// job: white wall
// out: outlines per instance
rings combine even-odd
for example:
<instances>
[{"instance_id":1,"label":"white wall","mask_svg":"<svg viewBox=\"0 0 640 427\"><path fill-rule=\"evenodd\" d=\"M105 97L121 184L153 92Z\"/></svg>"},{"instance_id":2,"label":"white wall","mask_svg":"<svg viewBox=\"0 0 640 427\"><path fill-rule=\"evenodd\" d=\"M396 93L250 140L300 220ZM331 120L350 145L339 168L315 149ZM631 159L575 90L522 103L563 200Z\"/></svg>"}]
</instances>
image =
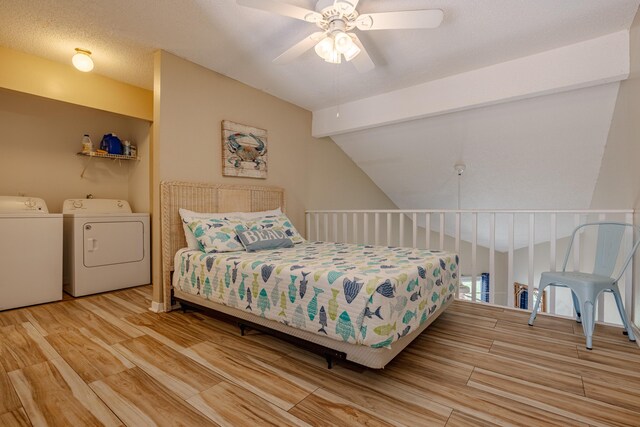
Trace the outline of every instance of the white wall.
<instances>
[{"instance_id":1,"label":"white wall","mask_svg":"<svg viewBox=\"0 0 640 427\"><path fill-rule=\"evenodd\" d=\"M2 133L0 163L0 195L24 195L44 198L51 212L60 212L63 200L69 198L83 198L92 193L97 198L112 198L133 199L135 208L148 211L148 164L139 162L92 159L75 155L81 148L81 138L84 133L89 133L95 144L99 144L102 135L108 132L115 132L122 138L141 143L142 157L148 159L149 122L102 111L0 88L0 129ZM83 179L79 174L87 167Z\"/></svg>"},{"instance_id":2,"label":"white wall","mask_svg":"<svg viewBox=\"0 0 640 427\"><path fill-rule=\"evenodd\" d=\"M633 208L640 211L640 93L640 13L637 14L630 30L630 62L631 72L629 78L621 83L599 175L591 203L591 208ZM640 326L640 273L640 254L637 254L634 263L634 313L629 313L634 319L635 324ZM640 214L636 213L634 222L640 225Z\"/></svg>"}]
</instances>

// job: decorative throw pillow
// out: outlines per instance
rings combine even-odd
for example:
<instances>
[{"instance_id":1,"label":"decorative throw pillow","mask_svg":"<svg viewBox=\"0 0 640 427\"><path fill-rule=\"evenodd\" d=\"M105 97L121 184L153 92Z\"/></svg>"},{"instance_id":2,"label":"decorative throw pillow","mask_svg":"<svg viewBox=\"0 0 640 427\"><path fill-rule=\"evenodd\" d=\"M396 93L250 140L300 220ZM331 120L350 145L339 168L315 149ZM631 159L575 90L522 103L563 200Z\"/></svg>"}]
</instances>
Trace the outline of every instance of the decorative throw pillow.
<instances>
[{"instance_id":1,"label":"decorative throw pillow","mask_svg":"<svg viewBox=\"0 0 640 427\"><path fill-rule=\"evenodd\" d=\"M187 224L197 219L227 219L240 218L250 220L254 220L263 217L283 214L280 208L272 210L246 213L248 212L211 213L202 213L180 208L179 213L182 220L187 246L189 249L198 250L204 250Z\"/></svg>"},{"instance_id":2,"label":"decorative throw pillow","mask_svg":"<svg viewBox=\"0 0 640 427\"><path fill-rule=\"evenodd\" d=\"M242 219L228 219L195 219L187 224L189 228L204 252L224 252L243 251L244 247L240 242L236 233L247 229Z\"/></svg>"},{"instance_id":3,"label":"decorative throw pillow","mask_svg":"<svg viewBox=\"0 0 640 427\"><path fill-rule=\"evenodd\" d=\"M259 230L247 230L237 232L238 237L248 252L252 252L269 249L290 248L294 246L293 242L288 237L283 228L275 227Z\"/></svg>"},{"instance_id":4,"label":"decorative throw pillow","mask_svg":"<svg viewBox=\"0 0 640 427\"><path fill-rule=\"evenodd\" d=\"M305 242L304 238L300 235L288 217L284 214L268 216L247 222L250 226L247 228L255 229L255 228L264 230L272 228L282 228L289 239L295 244L301 243Z\"/></svg>"}]
</instances>

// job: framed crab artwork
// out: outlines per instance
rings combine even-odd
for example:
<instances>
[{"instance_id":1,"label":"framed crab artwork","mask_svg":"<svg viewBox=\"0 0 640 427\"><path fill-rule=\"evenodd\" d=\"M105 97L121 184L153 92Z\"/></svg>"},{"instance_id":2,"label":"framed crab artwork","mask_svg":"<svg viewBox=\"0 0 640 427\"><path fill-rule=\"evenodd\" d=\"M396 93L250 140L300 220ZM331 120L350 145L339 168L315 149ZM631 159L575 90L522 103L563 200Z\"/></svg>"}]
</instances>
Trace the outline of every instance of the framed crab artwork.
<instances>
[{"instance_id":1,"label":"framed crab artwork","mask_svg":"<svg viewBox=\"0 0 640 427\"><path fill-rule=\"evenodd\" d=\"M226 120L222 120L222 170L223 176L245 177L267 179L267 131L262 129L256 128Z\"/></svg>"}]
</instances>

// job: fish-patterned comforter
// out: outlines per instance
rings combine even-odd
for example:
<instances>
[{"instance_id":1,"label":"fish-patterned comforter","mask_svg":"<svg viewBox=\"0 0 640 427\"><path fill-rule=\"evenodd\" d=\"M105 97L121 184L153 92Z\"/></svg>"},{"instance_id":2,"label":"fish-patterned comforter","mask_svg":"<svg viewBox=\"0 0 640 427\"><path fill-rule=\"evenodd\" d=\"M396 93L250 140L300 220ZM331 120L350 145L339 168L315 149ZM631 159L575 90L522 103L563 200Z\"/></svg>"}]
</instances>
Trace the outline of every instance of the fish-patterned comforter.
<instances>
[{"instance_id":1,"label":"fish-patterned comforter","mask_svg":"<svg viewBox=\"0 0 640 427\"><path fill-rule=\"evenodd\" d=\"M208 253L185 249L178 251L175 258L174 287L184 292L233 307L298 328L346 342L374 347L389 347L393 342L417 329L433 313L456 293L458 285L458 256L454 253L407 248L389 247L322 242L309 242L296 245L292 248L254 252Z\"/></svg>"}]
</instances>

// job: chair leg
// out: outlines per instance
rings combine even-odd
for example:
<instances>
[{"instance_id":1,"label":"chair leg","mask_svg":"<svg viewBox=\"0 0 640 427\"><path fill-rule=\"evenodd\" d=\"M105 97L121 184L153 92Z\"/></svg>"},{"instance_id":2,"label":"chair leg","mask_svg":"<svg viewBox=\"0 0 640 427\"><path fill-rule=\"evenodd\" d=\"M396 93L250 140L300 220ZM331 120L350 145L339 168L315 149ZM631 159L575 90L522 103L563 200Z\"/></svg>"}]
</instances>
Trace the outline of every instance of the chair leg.
<instances>
[{"instance_id":1,"label":"chair leg","mask_svg":"<svg viewBox=\"0 0 640 427\"><path fill-rule=\"evenodd\" d=\"M594 329L595 323L594 310L594 306L593 302L585 300L582 313L582 324L584 333L586 340L586 348L590 351L592 348L592 337Z\"/></svg>"},{"instance_id":2,"label":"chair leg","mask_svg":"<svg viewBox=\"0 0 640 427\"><path fill-rule=\"evenodd\" d=\"M610 289L614 297L626 334L631 342L635 342L636 338L631 327L627 317L619 291L617 288L618 287Z\"/></svg>"},{"instance_id":3,"label":"chair leg","mask_svg":"<svg viewBox=\"0 0 640 427\"><path fill-rule=\"evenodd\" d=\"M582 321L580 303L575 293L571 289L571 294L576 315L576 321L577 323L581 323Z\"/></svg>"},{"instance_id":4,"label":"chair leg","mask_svg":"<svg viewBox=\"0 0 640 427\"><path fill-rule=\"evenodd\" d=\"M544 290L548 285L544 285L539 288L538 294L538 298L536 300L533 310L531 314L528 322L529 326L533 326L533 324L537 316L537 314L540 304Z\"/></svg>"}]
</instances>

